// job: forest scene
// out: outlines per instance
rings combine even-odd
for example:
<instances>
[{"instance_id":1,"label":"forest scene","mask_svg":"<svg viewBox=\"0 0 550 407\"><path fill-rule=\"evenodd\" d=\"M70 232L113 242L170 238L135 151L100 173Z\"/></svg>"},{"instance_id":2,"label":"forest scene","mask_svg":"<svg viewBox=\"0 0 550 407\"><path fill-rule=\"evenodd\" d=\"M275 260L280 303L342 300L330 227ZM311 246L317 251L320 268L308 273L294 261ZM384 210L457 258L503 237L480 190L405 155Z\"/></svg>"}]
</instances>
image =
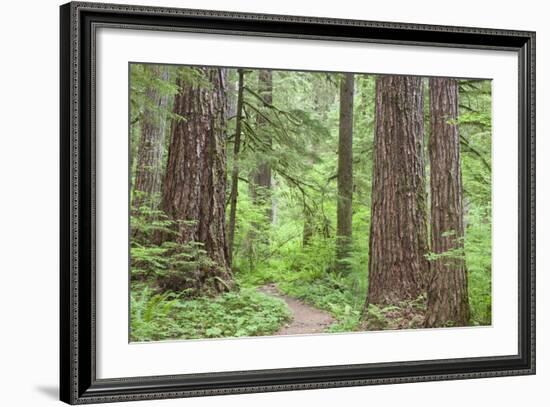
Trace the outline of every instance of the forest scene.
<instances>
[{"instance_id":1,"label":"forest scene","mask_svg":"<svg viewBox=\"0 0 550 407\"><path fill-rule=\"evenodd\" d=\"M130 342L191 339L288 335L404 329L480 326L491 325L491 121L491 80L359 73L344 73L130 63L129 101Z\"/></svg>"}]
</instances>

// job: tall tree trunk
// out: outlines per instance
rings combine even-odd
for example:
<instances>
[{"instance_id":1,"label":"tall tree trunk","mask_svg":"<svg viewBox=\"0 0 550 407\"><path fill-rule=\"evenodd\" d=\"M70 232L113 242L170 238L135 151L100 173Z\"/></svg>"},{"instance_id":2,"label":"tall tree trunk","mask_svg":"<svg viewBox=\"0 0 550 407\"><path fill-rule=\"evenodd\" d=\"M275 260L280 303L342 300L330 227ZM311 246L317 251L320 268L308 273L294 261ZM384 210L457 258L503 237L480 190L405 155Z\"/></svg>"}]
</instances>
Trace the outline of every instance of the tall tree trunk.
<instances>
[{"instance_id":1,"label":"tall tree trunk","mask_svg":"<svg viewBox=\"0 0 550 407\"><path fill-rule=\"evenodd\" d=\"M304 199L303 206L303 215L304 219L303 223L302 244L303 248L304 247L308 246L315 233L315 220L314 215L311 209L306 203Z\"/></svg>"},{"instance_id":2,"label":"tall tree trunk","mask_svg":"<svg viewBox=\"0 0 550 407\"><path fill-rule=\"evenodd\" d=\"M262 115L257 115L256 121L257 137L261 139L266 145L268 152L258 154L259 158L254 169L249 173L249 191L250 197L253 203L258 206L265 207L265 220L271 224L274 218L274 204L271 194L272 173L271 164L265 157L271 152L272 140L270 133L266 131L267 120ZM261 231L263 222L253 222L246 240L246 250L251 270L254 266L257 255L258 237L260 237L262 243L269 244L269 236ZM271 70L260 70L258 74L258 92L264 104L271 105L273 100L273 83Z\"/></svg>"},{"instance_id":3,"label":"tall tree trunk","mask_svg":"<svg viewBox=\"0 0 550 407\"><path fill-rule=\"evenodd\" d=\"M264 157L258 164L253 174L251 186L252 190L252 197L256 203L265 205L271 202L271 165ZM260 70L258 81L258 92L265 104L271 105L273 88L272 79L272 74L271 70ZM272 143L271 136L265 132L266 119L261 116L257 116L257 127L262 133L262 139L270 150ZM271 204L266 207L266 216L271 223L273 214Z\"/></svg>"},{"instance_id":4,"label":"tall tree trunk","mask_svg":"<svg viewBox=\"0 0 550 407\"><path fill-rule=\"evenodd\" d=\"M230 202L229 229L229 263L231 266L234 246L234 238L236 223L236 216L238 192L239 164L239 158L241 139L241 134L242 112L243 103L244 73L243 69L238 69L238 92L237 101L236 124L234 142L233 161L231 181Z\"/></svg>"},{"instance_id":5,"label":"tall tree trunk","mask_svg":"<svg viewBox=\"0 0 550 407\"><path fill-rule=\"evenodd\" d=\"M353 109L354 87L354 75L351 73L345 73L341 79L340 88L340 104L338 166L337 180L338 186L337 217L337 225L336 268L338 272L343 273L348 272L350 268L348 259L351 247L352 231L352 209L353 187L353 154L352 150L353 136Z\"/></svg>"},{"instance_id":6,"label":"tall tree trunk","mask_svg":"<svg viewBox=\"0 0 550 407\"><path fill-rule=\"evenodd\" d=\"M468 325L470 316L467 277L463 251L464 224L463 219L463 198L460 156L460 141L458 127L456 121L458 117L458 84L456 80L443 78L429 78L431 133L429 147L430 160L431 216L431 250L434 256L430 265L431 277L428 289L428 302L425 323L426 327L457 326Z\"/></svg>"},{"instance_id":7,"label":"tall tree trunk","mask_svg":"<svg viewBox=\"0 0 550 407\"><path fill-rule=\"evenodd\" d=\"M177 242L182 244L199 243L214 264L203 263L193 272L191 278L182 270L179 278L168 279L163 286L167 289L180 290L191 286L202 291L217 293L231 289L234 285L230 268L228 248L226 240L225 219L226 157L224 134L226 101L225 88L225 70L214 68L200 68L208 85L200 85L189 83L178 77L177 83L180 89L174 100L174 113L185 118L181 120L173 120L166 174L163 186L162 208L169 217L176 221ZM164 240L172 239L172 235L163 235Z\"/></svg>"},{"instance_id":8,"label":"tall tree trunk","mask_svg":"<svg viewBox=\"0 0 550 407\"><path fill-rule=\"evenodd\" d=\"M425 173L423 150L423 102L422 79L417 77L384 75L377 78L376 85L376 124L374 146L373 176L369 252L369 282L367 304L395 304L401 301L415 299L425 292L425 284L428 265L425 256L428 252L427 235Z\"/></svg>"},{"instance_id":9,"label":"tall tree trunk","mask_svg":"<svg viewBox=\"0 0 550 407\"><path fill-rule=\"evenodd\" d=\"M163 158L167 110L169 99L168 95L160 93L157 86L150 85L146 90L145 94L147 102L144 108L140 129L141 133L138 149L132 204L133 211L137 211L144 204L155 210L159 205L162 177L162 158ZM169 79L169 68L154 65L144 67L152 75L165 81Z\"/></svg>"}]
</instances>

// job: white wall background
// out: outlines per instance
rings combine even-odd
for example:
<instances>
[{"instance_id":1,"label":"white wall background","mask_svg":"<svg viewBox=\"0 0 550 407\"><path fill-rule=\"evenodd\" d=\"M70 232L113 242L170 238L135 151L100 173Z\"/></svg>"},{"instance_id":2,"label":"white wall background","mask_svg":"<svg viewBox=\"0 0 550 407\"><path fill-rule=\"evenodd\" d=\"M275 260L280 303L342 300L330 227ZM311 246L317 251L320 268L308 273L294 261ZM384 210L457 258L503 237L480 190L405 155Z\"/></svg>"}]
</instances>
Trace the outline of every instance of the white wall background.
<instances>
[{"instance_id":1,"label":"white wall background","mask_svg":"<svg viewBox=\"0 0 550 407\"><path fill-rule=\"evenodd\" d=\"M58 405L58 216L58 70L59 0L27 1L3 3L0 30L0 216L0 404L8 406L28 406ZM544 73L549 72L550 34L544 1L526 0L521 2L464 0L445 4L439 0L390 0L366 2L347 0L321 2L317 0L279 0L263 3L252 0L132 0L137 4L330 17L503 28L537 31L538 181L537 205L538 209L538 291L537 310L538 374L534 376L443 382L215 397L185 400L186 406L280 406L303 405L328 406L340 405L353 406L373 405L442 406L486 405L505 406L522 405L543 406L550 393L550 352L546 343L550 339L547 311L550 307L550 295L543 295L550 287L550 282L544 272L550 240L545 230L550 227L550 216L545 208L550 198L550 187L544 183L550 172L550 160L544 161L543 157L550 155L550 144L543 135L549 130L550 121L545 114L550 96L550 82ZM138 405L181 406L182 399L142 403Z\"/></svg>"}]
</instances>

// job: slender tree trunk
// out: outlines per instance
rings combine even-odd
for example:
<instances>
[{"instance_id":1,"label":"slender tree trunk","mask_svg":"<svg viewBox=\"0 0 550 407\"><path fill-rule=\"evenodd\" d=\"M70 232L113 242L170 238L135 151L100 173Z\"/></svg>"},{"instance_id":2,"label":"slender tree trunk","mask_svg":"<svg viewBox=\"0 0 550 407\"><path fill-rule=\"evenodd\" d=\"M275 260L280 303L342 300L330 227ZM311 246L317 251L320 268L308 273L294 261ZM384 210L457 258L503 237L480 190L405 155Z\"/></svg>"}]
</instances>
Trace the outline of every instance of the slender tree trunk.
<instances>
[{"instance_id":1,"label":"slender tree trunk","mask_svg":"<svg viewBox=\"0 0 550 407\"><path fill-rule=\"evenodd\" d=\"M423 95L421 78L416 77L383 75L376 79L376 124L374 146L373 176L369 252L369 282L367 304L395 304L401 301L415 299L425 292L425 284L428 265L425 256L428 252L427 235L425 178L423 148Z\"/></svg>"},{"instance_id":2,"label":"slender tree trunk","mask_svg":"<svg viewBox=\"0 0 550 407\"><path fill-rule=\"evenodd\" d=\"M137 211L144 204L155 210L159 205L162 177L162 162L164 147L167 110L169 99L168 95L160 93L157 86L149 86L145 93L147 103L144 108L140 129L141 133L138 149L132 204L133 211ZM168 67L152 66L144 67L152 75L165 81L169 80L169 72Z\"/></svg>"},{"instance_id":3,"label":"slender tree trunk","mask_svg":"<svg viewBox=\"0 0 550 407\"><path fill-rule=\"evenodd\" d=\"M338 166L337 180L338 186L337 217L336 267L338 272L343 273L348 272L350 268L349 262L347 260L349 256L352 242L352 209L353 187L353 154L352 150L353 136L353 109L354 87L354 74L348 73L343 75L340 86L340 112L339 133Z\"/></svg>"},{"instance_id":4,"label":"slender tree trunk","mask_svg":"<svg viewBox=\"0 0 550 407\"><path fill-rule=\"evenodd\" d=\"M308 246L311 240L314 235L315 229L315 222L314 215L311 208L308 207L304 201L303 208L303 214L304 218L302 238L302 246L304 247Z\"/></svg>"},{"instance_id":5,"label":"slender tree trunk","mask_svg":"<svg viewBox=\"0 0 550 407\"><path fill-rule=\"evenodd\" d=\"M244 71L241 69L238 70L238 91L237 102L236 123L236 127L234 141L233 161L231 181L232 181L230 195L229 235L229 263L231 266L234 246L234 238L236 222L236 216L238 192L239 164L239 158L241 139L242 105L243 106Z\"/></svg>"},{"instance_id":6,"label":"slender tree trunk","mask_svg":"<svg viewBox=\"0 0 550 407\"><path fill-rule=\"evenodd\" d=\"M431 214L431 251L435 257L430 263L431 277L428 289L428 302L425 323L426 327L461 326L468 325L470 316L467 276L463 250L464 225L463 220L463 199L460 154L460 141L457 121L458 115L458 84L456 80L443 78L429 78L431 133L429 147L430 158Z\"/></svg>"},{"instance_id":7,"label":"slender tree trunk","mask_svg":"<svg viewBox=\"0 0 550 407\"><path fill-rule=\"evenodd\" d=\"M265 205L271 202L271 183L272 173L270 163L264 157L258 164L253 174L251 186L252 190L252 197L256 203ZM272 74L271 70L260 70L259 74L258 89L264 103L272 105L272 93L273 89L272 78ZM265 130L266 121L262 116L257 116L257 127L262 134L262 138L270 150L272 143L271 136ZM266 210L266 216L271 223L273 214L271 205L267 205Z\"/></svg>"},{"instance_id":8,"label":"slender tree trunk","mask_svg":"<svg viewBox=\"0 0 550 407\"><path fill-rule=\"evenodd\" d=\"M224 135L226 102L225 87L226 70L214 68L200 68L208 85L191 84L180 78L176 81L181 91L175 96L173 111L176 115L183 116L184 120L173 120L166 175L163 186L162 208L169 218L176 221L177 242L181 244L199 243L213 264L202 264L190 275L185 270L162 283L165 289L182 290L190 286L209 293L217 293L231 289L234 285L229 262L229 253L226 239L225 222L226 155ZM162 239L173 240L172 235L166 234Z\"/></svg>"},{"instance_id":9,"label":"slender tree trunk","mask_svg":"<svg viewBox=\"0 0 550 407\"><path fill-rule=\"evenodd\" d=\"M263 116L257 115L256 121L257 137L261 139L266 145L268 152L267 154L260 152L255 168L249 173L249 192L251 200L256 205L265 207L265 218L271 225L274 215L274 204L271 193L272 185L272 171L270 162L265 158L270 152L272 145L272 139L270 134L266 129L267 121ZM258 236L264 245L269 245L269 236L261 231L263 222L254 222L247 236L246 243L246 250L251 270L254 266L257 255ZM272 105L273 95L272 70L260 70L258 74L258 92L265 104Z\"/></svg>"}]
</instances>

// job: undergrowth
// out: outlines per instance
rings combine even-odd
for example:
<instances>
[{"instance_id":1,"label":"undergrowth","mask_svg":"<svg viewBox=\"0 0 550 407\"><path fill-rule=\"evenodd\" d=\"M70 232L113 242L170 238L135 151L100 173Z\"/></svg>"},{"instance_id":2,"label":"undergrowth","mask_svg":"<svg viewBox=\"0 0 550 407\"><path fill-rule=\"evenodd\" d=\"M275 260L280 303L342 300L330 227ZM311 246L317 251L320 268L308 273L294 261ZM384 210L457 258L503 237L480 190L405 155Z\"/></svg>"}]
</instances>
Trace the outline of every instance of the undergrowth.
<instances>
[{"instance_id":1,"label":"undergrowth","mask_svg":"<svg viewBox=\"0 0 550 407\"><path fill-rule=\"evenodd\" d=\"M367 282L365 278L368 261L365 249L358 245L354 246L349 260L350 266L350 272L344 275L340 275L333 271L334 261L334 239L314 238L307 247L302 247L302 241L296 240L288 243L276 258L259 265L252 271L242 271L237 276L242 286L255 287L270 283L276 283L279 289L285 294L298 299L312 306L329 312L338 321L327 329L328 332L346 332L353 331L359 328L366 294Z\"/></svg>"},{"instance_id":2,"label":"undergrowth","mask_svg":"<svg viewBox=\"0 0 550 407\"><path fill-rule=\"evenodd\" d=\"M492 284L491 271L492 267L491 248L492 243L491 236L491 223L486 219L490 219L490 208L472 209L469 214L470 222L466 230L465 245L465 252L466 264L468 272L468 285L469 299L471 314L471 325L489 325L493 322L491 317L492 313L491 298Z\"/></svg>"},{"instance_id":3,"label":"undergrowth","mask_svg":"<svg viewBox=\"0 0 550 407\"><path fill-rule=\"evenodd\" d=\"M225 293L215 298L207 297L187 298L183 299L178 295L172 292L156 294L149 288L144 285L135 285L132 290L131 301L131 329L130 340L135 342L174 339L190 339L253 336L269 335L277 331L283 324L291 318L290 312L285 302L279 299L271 297L250 288L244 288L237 292Z\"/></svg>"},{"instance_id":4,"label":"undergrowth","mask_svg":"<svg viewBox=\"0 0 550 407\"><path fill-rule=\"evenodd\" d=\"M364 320L361 325L363 330L381 330L404 329L409 329L422 328L423 326L426 309L426 300L425 296L419 296L417 299L409 301L403 301L398 304L393 305L381 306L373 304L369 304Z\"/></svg>"}]
</instances>

